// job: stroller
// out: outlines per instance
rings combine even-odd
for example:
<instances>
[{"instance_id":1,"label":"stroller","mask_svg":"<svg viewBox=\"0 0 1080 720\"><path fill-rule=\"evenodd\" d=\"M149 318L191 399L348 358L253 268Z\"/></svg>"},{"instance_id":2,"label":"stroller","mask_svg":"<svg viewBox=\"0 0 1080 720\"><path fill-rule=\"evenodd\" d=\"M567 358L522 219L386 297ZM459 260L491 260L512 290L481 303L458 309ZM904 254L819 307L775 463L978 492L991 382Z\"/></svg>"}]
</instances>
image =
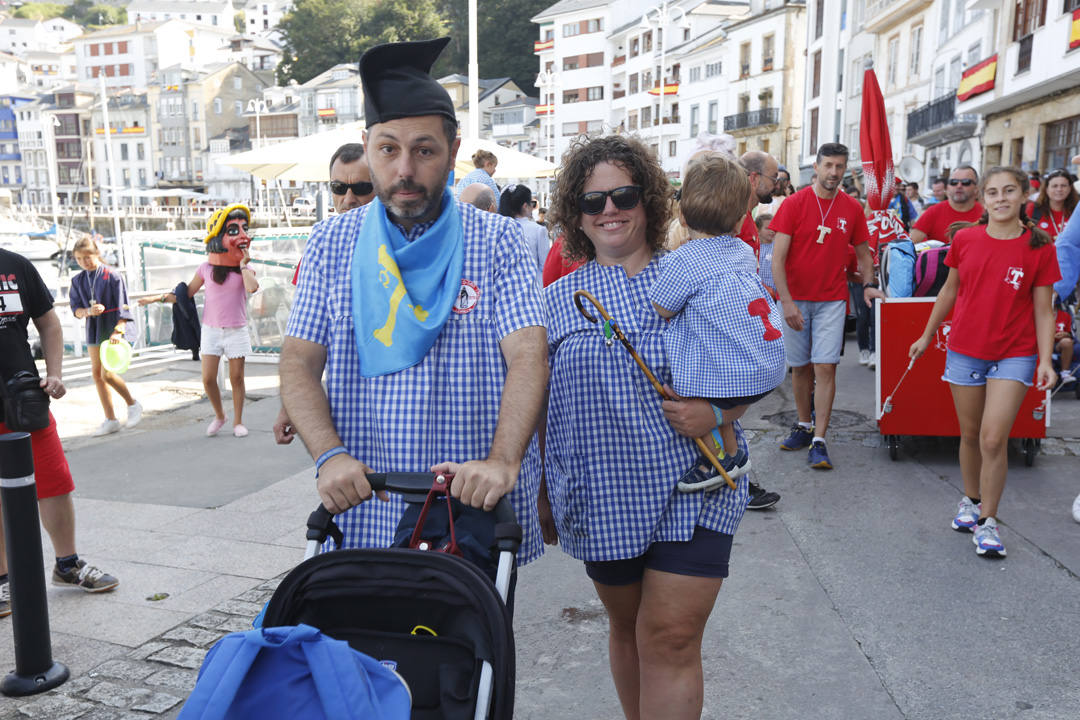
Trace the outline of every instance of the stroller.
<instances>
[{"instance_id":1,"label":"stroller","mask_svg":"<svg viewBox=\"0 0 1080 720\"><path fill-rule=\"evenodd\" d=\"M321 504L308 519L306 559L282 580L267 606L263 620L264 627L308 624L395 669L406 682L412 695L412 720L509 720L513 714L515 655L510 612L506 607L514 561L523 534L507 497L502 498L494 510L494 545L490 551L498 553L495 583L473 564L445 552L435 552L431 542L420 537L432 500L448 503L450 480L427 473L368 474L372 489L399 493L410 506L423 503L409 547L382 549L353 549L317 554L328 534L339 546L343 535ZM454 539L454 522L449 521L450 537Z\"/></svg>"}]
</instances>

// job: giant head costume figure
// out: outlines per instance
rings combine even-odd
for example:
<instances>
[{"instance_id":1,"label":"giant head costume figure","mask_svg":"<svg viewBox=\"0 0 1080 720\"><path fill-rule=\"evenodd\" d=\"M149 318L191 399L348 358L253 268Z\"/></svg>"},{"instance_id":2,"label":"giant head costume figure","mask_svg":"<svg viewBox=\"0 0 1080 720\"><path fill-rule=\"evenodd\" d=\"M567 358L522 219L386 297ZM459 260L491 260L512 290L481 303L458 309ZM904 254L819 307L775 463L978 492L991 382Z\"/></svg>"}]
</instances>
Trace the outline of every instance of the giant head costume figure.
<instances>
[{"instance_id":1,"label":"giant head costume figure","mask_svg":"<svg viewBox=\"0 0 1080 720\"><path fill-rule=\"evenodd\" d=\"M250 243L249 226L251 219L250 209L241 204L234 204L214 211L207 222L207 233L205 238L210 264L214 266L238 269L243 258L244 252Z\"/></svg>"}]
</instances>

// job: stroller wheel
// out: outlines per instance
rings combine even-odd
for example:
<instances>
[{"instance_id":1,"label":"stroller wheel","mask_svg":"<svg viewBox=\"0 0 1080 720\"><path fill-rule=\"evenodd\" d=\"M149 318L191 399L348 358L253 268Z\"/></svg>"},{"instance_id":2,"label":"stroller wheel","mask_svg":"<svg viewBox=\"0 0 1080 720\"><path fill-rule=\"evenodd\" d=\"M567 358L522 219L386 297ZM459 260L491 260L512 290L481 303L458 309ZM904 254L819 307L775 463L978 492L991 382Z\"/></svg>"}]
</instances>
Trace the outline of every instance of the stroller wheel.
<instances>
[{"instance_id":1,"label":"stroller wheel","mask_svg":"<svg viewBox=\"0 0 1080 720\"><path fill-rule=\"evenodd\" d=\"M889 435L887 438L890 459L894 461L898 460L899 450L899 440L897 435Z\"/></svg>"}]
</instances>

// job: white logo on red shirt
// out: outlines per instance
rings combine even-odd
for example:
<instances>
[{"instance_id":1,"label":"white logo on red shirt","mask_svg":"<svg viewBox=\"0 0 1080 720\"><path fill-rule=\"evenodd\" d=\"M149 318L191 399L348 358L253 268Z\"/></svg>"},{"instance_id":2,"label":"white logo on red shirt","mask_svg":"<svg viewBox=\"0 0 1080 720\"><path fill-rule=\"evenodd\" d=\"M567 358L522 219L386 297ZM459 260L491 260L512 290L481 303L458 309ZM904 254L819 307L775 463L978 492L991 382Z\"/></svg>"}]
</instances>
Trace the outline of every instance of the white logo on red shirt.
<instances>
[{"instance_id":1,"label":"white logo on red shirt","mask_svg":"<svg viewBox=\"0 0 1080 720\"><path fill-rule=\"evenodd\" d=\"M841 232L846 232L847 229L846 224L846 218L840 217L837 219L837 223Z\"/></svg>"},{"instance_id":2,"label":"white logo on red shirt","mask_svg":"<svg viewBox=\"0 0 1080 720\"><path fill-rule=\"evenodd\" d=\"M1024 272L1022 268L1016 267L1009 267L1003 282L1011 286L1016 290L1020 290L1021 281L1024 276Z\"/></svg>"},{"instance_id":3,"label":"white logo on red shirt","mask_svg":"<svg viewBox=\"0 0 1080 720\"><path fill-rule=\"evenodd\" d=\"M947 321L942 324L935 335L935 346L938 350L945 351L947 348L947 337L951 330L951 322Z\"/></svg>"},{"instance_id":4,"label":"white logo on red shirt","mask_svg":"<svg viewBox=\"0 0 1080 720\"><path fill-rule=\"evenodd\" d=\"M461 288L457 297L451 309L455 314L465 314L473 310L477 304L480 292L478 286L473 282L463 278Z\"/></svg>"},{"instance_id":5,"label":"white logo on red shirt","mask_svg":"<svg viewBox=\"0 0 1080 720\"><path fill-rule=\"evenodd\" d=\"M1043 229L1047 229L1049 228L1049 224L1044 220L1045 221L1040 222L1039 227Z\"/></svg>"}]
</instances>

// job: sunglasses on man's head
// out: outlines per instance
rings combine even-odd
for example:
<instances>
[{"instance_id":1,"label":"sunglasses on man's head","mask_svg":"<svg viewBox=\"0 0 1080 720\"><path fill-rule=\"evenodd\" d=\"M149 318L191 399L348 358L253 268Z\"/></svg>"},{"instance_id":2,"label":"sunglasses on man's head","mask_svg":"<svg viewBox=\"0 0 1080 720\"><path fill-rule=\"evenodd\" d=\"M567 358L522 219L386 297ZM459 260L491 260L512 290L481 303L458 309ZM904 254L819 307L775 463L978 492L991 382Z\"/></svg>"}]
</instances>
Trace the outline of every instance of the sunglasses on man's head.
<instances>
[{"instance_id":1,"label":"sunglasses on man's head","mask_svg":"<svg viewBox=\"0 0 1080 720\"><path fill-rule=\"evenodd\" d=\"M961 185L965 187L968 187L976 184L976 181L971 179L949 179L948 184L951 186Z\"/></svg>"},{"instance_id":2,"label":"sunglasses on man's head","mask_svg":"<svg viewBox=\"0 0 1080 720\"><path fill-rule=\"evenodd\" d=\"M338 181L330 181L329 186L331 192L335 195L343 196L351 189L354 195L359 196L369 195L374 191L373 184L369 182L346 183Z\"/></svg>"},{"instance_id":3,"label":"sunglasses on man's head","mask_svg":"<svg viewBox=\"0 0 1080 720\"><path fill-rule=\"evenodd\" d=\"M585 193L579 197L578 205L583 214L594 215L602 213L606 206L607 198L610 197L616 208L620 210L630 210L637 206L640 201L643 189L639 186L630 185L616 188L606 191L597 191Z\"/></svg>"}]
</instances>

